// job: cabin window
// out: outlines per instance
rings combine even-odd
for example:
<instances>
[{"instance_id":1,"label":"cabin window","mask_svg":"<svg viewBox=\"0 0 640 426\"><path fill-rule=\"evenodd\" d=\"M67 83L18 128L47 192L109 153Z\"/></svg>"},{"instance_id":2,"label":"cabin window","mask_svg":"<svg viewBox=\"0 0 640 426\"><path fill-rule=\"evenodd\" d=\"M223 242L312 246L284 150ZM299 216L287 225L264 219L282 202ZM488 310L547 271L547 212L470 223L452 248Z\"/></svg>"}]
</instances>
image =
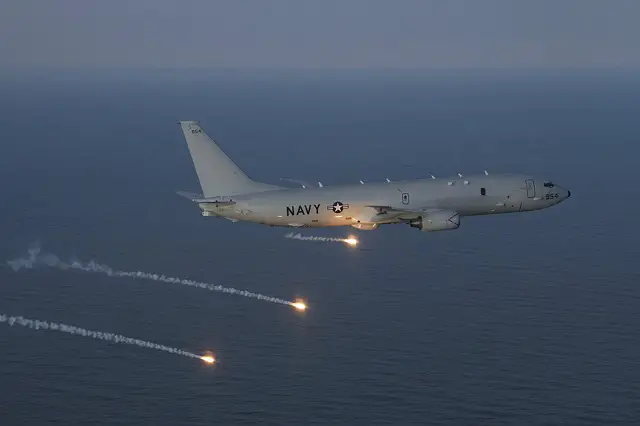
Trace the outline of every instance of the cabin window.
<instances>
[{"instance_id":1,"label":"cabin window","mask_svg":"<svg viewBox=\"0 0 640 426\"><path fill-rule=\"evenodd\" d=\"M482 194L483 196L486 195L486 190L484 187L480 189L481 196Z\"/></svg>"}]
</instances>

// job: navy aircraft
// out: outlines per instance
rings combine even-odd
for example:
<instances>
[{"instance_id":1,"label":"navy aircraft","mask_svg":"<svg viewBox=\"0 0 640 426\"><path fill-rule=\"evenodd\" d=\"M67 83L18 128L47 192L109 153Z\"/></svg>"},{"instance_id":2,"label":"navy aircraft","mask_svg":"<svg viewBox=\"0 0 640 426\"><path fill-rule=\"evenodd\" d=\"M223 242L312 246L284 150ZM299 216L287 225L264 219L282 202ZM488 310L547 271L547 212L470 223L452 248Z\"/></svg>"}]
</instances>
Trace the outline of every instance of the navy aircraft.
<instances>
[{"instance_id":1,"label":"navy aircraft","mask_svg":"<svg viewBox=\"0 0 640 426\"><path fill-rule=\"evenodd\" d=\"M244 221L273 226L304 228L350 226L362 230L373 230L384 224L405 224L426 232L458 229L461 217L540 210L556 205L570 197L570 191L550 181L523 175L491 175L487 173L471 176L458 175L450 178L430 178L392 182L387 179L379 183L361 183L335 186L311 186L303 184L301 188L290 188L254 181L243 172L202 129L197 121L179 121L188 146L203 194L177 192L199 205L203 216L223 217L234 222Z\"/></svg>"}]
</instances>

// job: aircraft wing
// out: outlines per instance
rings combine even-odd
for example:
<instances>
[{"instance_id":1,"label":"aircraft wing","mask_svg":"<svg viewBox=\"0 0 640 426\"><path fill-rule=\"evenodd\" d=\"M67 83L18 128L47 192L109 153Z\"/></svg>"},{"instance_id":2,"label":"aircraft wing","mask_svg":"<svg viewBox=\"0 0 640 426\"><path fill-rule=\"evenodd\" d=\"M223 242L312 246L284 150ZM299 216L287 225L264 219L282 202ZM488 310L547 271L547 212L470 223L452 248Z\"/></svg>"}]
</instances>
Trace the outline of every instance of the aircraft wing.
<instances>
[{"instance_id":1,"label":"aircraft wing","mask_svg":"<svg viewBox=\"0 0 640 426\"><path fill-rule=\"evenodd\" d=\"M382 223L400 220L410 220L417 219L421 215L427 214L431 212L439 210L426 208L422 209L397 209L390 206L378 205L367 205L367 207L374 209L377 213L369 220L374 223Z\"/></svg>"}]
</instances>

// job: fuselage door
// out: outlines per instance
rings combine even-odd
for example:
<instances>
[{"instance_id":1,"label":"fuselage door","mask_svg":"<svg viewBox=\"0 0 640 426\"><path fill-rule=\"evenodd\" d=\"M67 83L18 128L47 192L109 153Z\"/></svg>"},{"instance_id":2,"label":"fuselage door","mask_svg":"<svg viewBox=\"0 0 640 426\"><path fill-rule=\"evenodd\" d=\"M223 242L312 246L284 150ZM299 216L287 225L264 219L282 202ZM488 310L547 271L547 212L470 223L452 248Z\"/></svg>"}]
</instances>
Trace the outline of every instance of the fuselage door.
<instances>
[{"instance_id":1,"label":"fuselage door","mask_svg":"<svg viewBox=\"0 0 640 426\"><path fill-rule=\"evenodd\" d=\"M530 198L534 198L535 196L535 184L533 180L532 179L528 179L525 181L526 185L527 197Z\"/></svg>"}]
</instances>

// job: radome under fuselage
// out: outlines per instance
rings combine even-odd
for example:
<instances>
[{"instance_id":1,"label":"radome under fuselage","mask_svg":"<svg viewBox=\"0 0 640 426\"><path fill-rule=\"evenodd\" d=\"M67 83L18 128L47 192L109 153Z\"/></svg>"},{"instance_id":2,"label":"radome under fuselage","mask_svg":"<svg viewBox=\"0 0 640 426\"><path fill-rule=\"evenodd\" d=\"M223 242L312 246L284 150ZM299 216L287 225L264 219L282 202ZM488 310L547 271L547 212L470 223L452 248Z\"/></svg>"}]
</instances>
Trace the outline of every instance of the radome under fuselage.
<instances>
[{"instance_id":1,"label":"radome under fuselage","mask_svg":"<svg viewBox=\"0 0 640 426\"><path fill-rule=\"evenodd\" d=\"M204 215L225 217L232 220L253 222L273 226L310 227L355 226L367 230L366 224L376 212L371 206L386 206L407 212L386 223L400 223L410 221L412 214L419 217L420 211L443 210L456 212L461 216L470 216L539 210L558 204L570 196L570 192L562 187L534 177L522 175L477 175L465 177L409 180L393 182L357 184L306 188L282 189L228 197L236 203L225 207L209 203L200 205Z\"/></svg>"}]
</instances>

